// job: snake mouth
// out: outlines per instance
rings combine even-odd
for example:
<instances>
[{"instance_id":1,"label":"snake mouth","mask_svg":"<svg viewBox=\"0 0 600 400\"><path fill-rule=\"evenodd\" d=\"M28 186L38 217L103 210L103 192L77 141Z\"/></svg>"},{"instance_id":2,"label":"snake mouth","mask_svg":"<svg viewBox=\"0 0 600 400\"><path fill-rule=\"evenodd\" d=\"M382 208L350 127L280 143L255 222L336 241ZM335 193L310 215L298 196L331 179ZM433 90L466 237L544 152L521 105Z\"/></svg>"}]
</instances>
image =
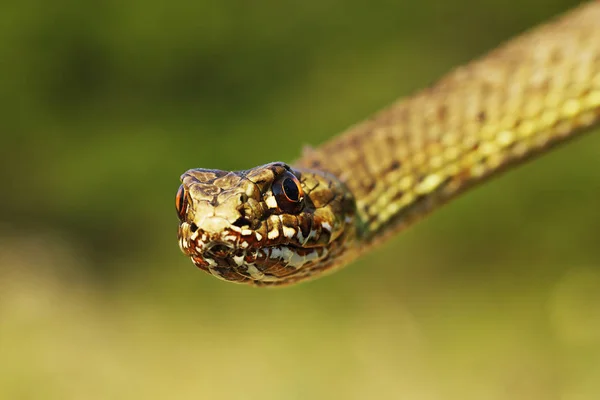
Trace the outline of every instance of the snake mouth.
<instances>
[{"instance_id":1,"label":"snake mouth","mask_svg":"<svg viewBox=\"0 0 600 400\"><path fill-rule=\"evenodd\" d=\"M204 244L204 250L191 255L195 265L201 269L222 280L241 283L252 282L256 284L262 284L269 285L295 275L309 266L317 263L328 254L327 248L321 246L311 247L303 247L296 243L282 244L276 244L259 247L250 247L245 249L223 241L217 240Z\"/></svg>"},{"instance_id":2,"label":"snake mouth","mask_svg":"<svg viewBox=\"0 0 600 400\"><path fill-rule=\"evenodd\" d=\"M329 256L330 250L326 243L314 240L317 236L313 234L299 235L285 235L283 229L277 238L271 238L256 231L242 228L237 229L230 226L217 232L206 229L202 226L191 230L184 222L180 226L180 246L198 268L222 280L240 283L249 283L257 285L276 285L289 281L293 281L309 272L325 258ZM225 226L225 221L214 220Z\"/></svg>"}]
</instances>

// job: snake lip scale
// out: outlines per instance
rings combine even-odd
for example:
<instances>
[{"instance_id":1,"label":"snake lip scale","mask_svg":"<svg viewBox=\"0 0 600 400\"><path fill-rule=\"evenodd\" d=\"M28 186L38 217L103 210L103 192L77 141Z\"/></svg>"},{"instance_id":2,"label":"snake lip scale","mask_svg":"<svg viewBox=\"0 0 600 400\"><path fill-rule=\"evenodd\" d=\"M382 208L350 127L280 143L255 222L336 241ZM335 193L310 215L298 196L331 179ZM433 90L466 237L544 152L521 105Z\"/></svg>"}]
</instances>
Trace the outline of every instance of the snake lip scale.
<instances>
[{"instance_id":1,"label":"snake lip scale","mask_svg":"<svg viewBox=\"0 0 600 400\"><path fill-rule=\"evenodd\" d=\"M278 161L241 171L225 171L209 169L190 169L183 174L176 198L176 208L179 219L178 237L181 250L201 269L223 280L259 286L288 285L322 276L347 264L460 194L573 138L597 125L600 119L600 1L593 1L511 40L484 56L450 72L430 87L398 101L370 118L316 148L307 150L292 166Z\"/></svg>"}]
</instances>

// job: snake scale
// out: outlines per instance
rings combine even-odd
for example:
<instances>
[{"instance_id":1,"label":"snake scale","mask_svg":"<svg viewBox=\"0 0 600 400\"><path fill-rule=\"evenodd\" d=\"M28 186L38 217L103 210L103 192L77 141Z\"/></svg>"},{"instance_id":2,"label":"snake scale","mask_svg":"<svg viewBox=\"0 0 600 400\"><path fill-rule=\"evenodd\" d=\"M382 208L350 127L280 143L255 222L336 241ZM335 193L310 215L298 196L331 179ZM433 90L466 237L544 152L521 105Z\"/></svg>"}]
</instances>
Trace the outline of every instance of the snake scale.
<instances>
[{"instance_id":1,"label":"snake scale","mask_svg":"<svg viewBox=\"0 0 600 400\"><path fill-rule=\"evenodd\" d=\"M587 130L600 121L600 1L593 1L510 41L481 58L454 70L430 87L398 101L366 121L356 125L317 148L308 150L292 165L276 162L241 171L191 169L183 174L176 198L176 207L180 222L178 234L180 248L198 267L223 280L262 286L291 284L324 275L343 266L472 186L486 181L508 167L518 165Z\"/></svg>"}]
</instances>

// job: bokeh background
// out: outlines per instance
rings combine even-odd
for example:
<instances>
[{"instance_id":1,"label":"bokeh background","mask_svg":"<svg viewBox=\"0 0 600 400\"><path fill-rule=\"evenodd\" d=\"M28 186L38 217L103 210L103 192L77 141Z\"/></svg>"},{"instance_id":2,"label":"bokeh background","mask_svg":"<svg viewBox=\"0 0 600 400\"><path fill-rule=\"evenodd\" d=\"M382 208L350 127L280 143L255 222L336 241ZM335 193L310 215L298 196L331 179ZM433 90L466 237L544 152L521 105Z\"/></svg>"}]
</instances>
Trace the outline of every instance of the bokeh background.
<instances>
[{"instance_id":1,"label":"bokeh background","mask_svg":"<svg viewBox=\"0 0 600 400\"><path fill-rule=\"evenodd\" d=\"M345 270L314 282L275 291L227 284L198 271L177 249L174 198L180 173L191 167L242 169L274 160L292 161L305 144L318 144L399 97L427 85L449 69L480 54L519 32L575 5L576 1L549 0L491 1L361 1L337 0L277 1L137 0L100 2L23 0L0 6L0 377L0 398L5 399L475 399L591 399L600 397L600 163L600 132L596 132L467 194Z\"/></svg>"}]
</instances>

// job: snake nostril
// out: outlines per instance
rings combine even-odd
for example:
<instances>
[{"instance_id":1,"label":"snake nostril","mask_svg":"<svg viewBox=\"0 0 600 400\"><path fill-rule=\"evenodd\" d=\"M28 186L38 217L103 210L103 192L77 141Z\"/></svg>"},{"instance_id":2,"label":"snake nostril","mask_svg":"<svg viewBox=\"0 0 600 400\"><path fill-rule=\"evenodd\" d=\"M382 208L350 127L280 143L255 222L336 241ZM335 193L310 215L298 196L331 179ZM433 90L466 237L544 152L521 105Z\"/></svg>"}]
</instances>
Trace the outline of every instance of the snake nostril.
<instances>
[{"instance_id":1,"label":"snake nostril","mask_svg":"<svg viewBox=\"0 0 600 400\"><path fill-rule=\"evenodd\" d=\"M216 257L223 258L224 258L231 254L232 248L231 246L224 243L215 243L206 250L207 252L208 253Z\"/></svg>"},{"instance_id":2,"label":"snake nostril","mask_svg":"<svg viewBox=\"0 0 600 400\"><path fill-rule=\"evenodd\" d=\"M245 226L251 226L251 221L248 219L244 217L240 217L235 221L231 224L233 225L241 228Z\"/></svg>"}]
</instances>

